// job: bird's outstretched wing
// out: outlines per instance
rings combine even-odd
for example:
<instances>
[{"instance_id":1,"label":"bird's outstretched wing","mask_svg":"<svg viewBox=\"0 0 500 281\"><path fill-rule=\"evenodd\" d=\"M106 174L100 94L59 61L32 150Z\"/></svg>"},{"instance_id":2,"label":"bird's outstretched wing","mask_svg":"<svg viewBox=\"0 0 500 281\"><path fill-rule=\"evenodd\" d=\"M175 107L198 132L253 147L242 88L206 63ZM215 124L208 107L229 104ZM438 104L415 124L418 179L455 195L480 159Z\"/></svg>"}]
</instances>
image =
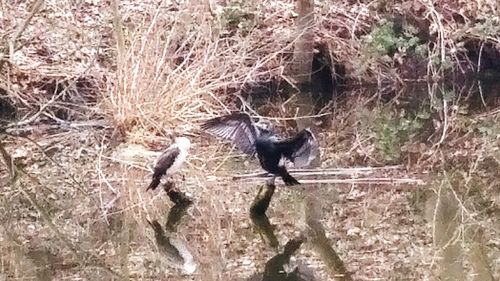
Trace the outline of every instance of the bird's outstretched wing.
<instances>
[{"instance_id":1,"label":"bird's outstretched wing","mask_svg":"<svg viewBox=\"0 0 500 281\"><path fill-rule=\"evenodd\" d=\"M153 190L157 188L161 181L161 177L166 174L168 169L172 166L176 158L180 154L180 150L176 145L171 146L160 155L154 168L154 170L151 183L146 190L152 189Z\"/></svg>"},{"instance_id":2,"label":"bird's outstretched wing","mask_svg":"<svg viewBox=\"0 0 500 281\"><path fill-rule=\"evenodd\" d=\"M316 158L319 151L318 148L319 147L316 139L313 133L308 129L302 129L296 136L281 140L277 141L275 144L278 150L284 157L293 162L295 167L306 167L310 165L312 161Z\"/></svg>"},{"instance_id":3,"label":"bird's outstretched wing","mask_svg":"<svg viewBox=\"0 0 500 281\"><path fill-rule=\"evenodd\" d=\"M307 134L307 139L292 155L294 166L298 168L301 167L308 167L312 162L318 156L319 152L319 145L316 138L312 132L308 130L309 134Z\"/></svg>"},{"instance_id":4,"label":"bird's outstretched wing","mask_svg":"<svg viewBox=\"0 0 500 281\"><path fill-rule=\"evenodd\" d=\"M231 114L224 116L212 118L201 125L201 129L211 134L224 139L229 140L232 142L243 152L250 155L254 155L256 151L255 146L255 141L258 135L257 130L251 118L247 113L241 112L232 112Z\"/></svg>"}]
</instances>

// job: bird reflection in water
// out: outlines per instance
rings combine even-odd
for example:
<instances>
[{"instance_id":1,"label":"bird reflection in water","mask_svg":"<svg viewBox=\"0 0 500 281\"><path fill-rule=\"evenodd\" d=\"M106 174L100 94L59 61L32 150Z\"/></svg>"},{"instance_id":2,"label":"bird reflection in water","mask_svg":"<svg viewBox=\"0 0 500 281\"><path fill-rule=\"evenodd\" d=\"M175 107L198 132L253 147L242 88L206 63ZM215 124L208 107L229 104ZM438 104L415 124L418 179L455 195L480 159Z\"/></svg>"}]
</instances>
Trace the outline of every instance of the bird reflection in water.
<instances>
[{"instance_id":1,"label":"bird reflection in water","mask_svg":"<svg viewBox=\"0 0 500 281\"><path fill-rule=\"evenodd\" d=\"M313 272L304 266L296 267L291 271L288 271L284 268L289 268L290 257L297 251L305 240L305 238L301 236L291 240L285 245L282 254L281 251L266 262L263 274L256 274L247 281L311 281L315 280ZM266 244L273 248L278 249L279 243L277 238L274 233L274 228L270 223L269 219L265 213L270 203L276 187L272 181L268 181L265 185L261 186L258 193L253 202L250 209L250 217L255 227Z\"/></svg>"},{"instance_id":2,"label":"bird reflection in water","mask_svg":"<svg viewBox=\"0 0 500 281\"><path fill-rule=\"evenodd\" d=\"M155 240L158 250L159 258L160 262L163 261L169 266L175 268L180 268L184 274L193 274L196 270L197 266L192 255L187 246L185 241L177 237L177 228L182 218L187 212L188 207L193 203L185 195L177 191L172 188L172 183L167 183L165 188L169 197L175 204L170 211L168 215L166 224L164 229L157 220L148 221L149 224L155 232Z\"/></svg>"},{"instance_id":3,"label":"bird reflection in water","mask_svg":"<svg viewBox=\"0 0 500 281\"><path fill-rule=\"evenodd\" d=\"M262 281L311 281L315 280L314 275L311 270L305 267L295 267L294 271L288 272L284 268L289 264L291 256L297 251L304 241L304 237L299 237L288 241L284 248L283 253L279 253L266 262L265 269L263 274Z\"/></svg>"},{"instance_id":4,"label":"bird reflection in water","mask_svg":"<svg viewBox=\"0 0 500 281\"><path fill-rule=\"evenodd\" d=\"M248 281L312 281L316 280L312 271L312 270L304 266L296 267L292 271L287 271L286 268L289 268L290 257L297 251L304 241L304 237L297 237L287 242L282 253L278 253L266 262L264 272L261 274L256 274L248 279Z\"/></svg>"}]
</instances>

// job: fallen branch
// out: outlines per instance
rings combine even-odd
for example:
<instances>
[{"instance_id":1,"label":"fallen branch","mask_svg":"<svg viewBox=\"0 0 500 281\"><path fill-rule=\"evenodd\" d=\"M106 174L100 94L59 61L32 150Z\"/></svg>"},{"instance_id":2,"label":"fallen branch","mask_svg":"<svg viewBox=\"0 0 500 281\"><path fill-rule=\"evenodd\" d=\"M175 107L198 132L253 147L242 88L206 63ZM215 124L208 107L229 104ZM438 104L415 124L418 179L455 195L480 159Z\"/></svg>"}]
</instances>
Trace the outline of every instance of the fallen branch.
<instances>
[{"instance_id":1,"label":"fallen branch","mask_svg":"<svg viewBox=\"0 0 500 281\"><path fill-rule=\"evenodd\" d=\"M102 128L106 128L110 126L108 122L100 120L95 121L91 121L73 122L66 122L58 124L51 124L29 125L21 127L13 127L7 128L5 132L9 134L18 133L30 132L35 129L45 131L57 129L62 130L67 130L83 128L91 127Z\"/></svg>"},{"instance_id":2,"label":"fallen branch","mask_svg":"<svg viewBox=\"0 0 500 281\"><path fill-rule=\"evenodd\" d=\"M407 184L422 185L426 183L421 179L405 178L382 178L378 177L376 178L364 178L342 179L307 179L299 180L301 184L377 184L381 185L394 184ZM245 179L245 181L259 181L265 178L258 178L254 177L254 178Z\"/></svg>"},{"instance_id":3,"label":"fallen branch","mask_svg":"<svg viewBox=\"0 0 500 281\"><path fill-rule=\"evenodd\" d=\"M366 167L344 168L311 169L290 169L289 172L294 176L299 178L300 182L304 184L378 184L382 185L393 184L402 184L423 185L424 183L423 179L407 178L405 177L399 178L380 175L380 173L385 171L401 169L403 166L385 166L383 167ZM266 180L273 176L266 172L259 172L255 173L237 175L232 177L232 180L240 180L252 182ZM302 177L308 177L310 176L324 176L320 179L300 179ZM332 178L328 176L347 176L351 178ZM373 177L378 171L379 175ZM372 177L368 177L368 175L372 175Z\"/></svg>"},{"instance_id":4,"label":"fallen branch","mask_svg":"<svg viewBox=\"0 0 500 281\"><path fill-rule=\"evenodd\" d=\"M366 167L344 168L337 168L315 169L290 169L288 170L290 174L303 176L322 175L348 175L371 174L376 171L385 170L393 170L402 168L402 166L385 166L383 167ZM270 178L269 173L265 172L257 172L255 173L236 175L231 178L234 180L250 178Z\"/></svg>"}]
</instances>

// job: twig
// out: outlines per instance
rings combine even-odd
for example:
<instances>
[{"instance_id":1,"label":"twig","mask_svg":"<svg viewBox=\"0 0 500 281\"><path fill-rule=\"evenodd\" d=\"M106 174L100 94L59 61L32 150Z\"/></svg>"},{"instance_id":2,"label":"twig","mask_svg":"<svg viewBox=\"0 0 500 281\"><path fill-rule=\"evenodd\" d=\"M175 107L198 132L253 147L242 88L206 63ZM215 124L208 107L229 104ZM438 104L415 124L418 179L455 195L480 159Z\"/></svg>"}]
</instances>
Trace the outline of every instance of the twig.
<instances>
[{"instance_id":1,"label":"twig","mask_svg":"<svg viewBox=\"0 0 500 281\"><path fill-rule=\"evenodd\" d=\"M67 129L75 129L85 127L107 127L111 124L105 121L101 121L96 121L73 122L66 122L58 124L47 124L35 125L20 127L13 127L6 129L5 133L22 132L30 131L35 129L39 130L60 129L62 130Z\"/></svg>"},{"instance_id":2,"label":"twig","mask_svg":"<svg viewBox=\"0 0 500 281\"><path fill-rule=\"evenodd\" d=\"M444 119L442 132L441 137L437 144L438 146L442 144L444 141L446 137L446 133L448 128L448 117L447 113L448 109L447 102L443 97L443 109Z\"/></svg>"},{"instance_id":3,"label":"twig","mask_svg":"<svg viewBox=\"0 0 500 281\"><path fill-rule=\"evenodd\" d=\"M59 93L57 94L52 95L51 99L42 105L37 112L28 118L18 122L15 122L7 124L6 128L18 127L22 126L27 125L35 121L38 117L44 113L45 109L51 105L58 99L63 96L67 92L69 88L74 86L77 82L76 78L74 81L73 81Z\"/></svg>"}]
</instances>

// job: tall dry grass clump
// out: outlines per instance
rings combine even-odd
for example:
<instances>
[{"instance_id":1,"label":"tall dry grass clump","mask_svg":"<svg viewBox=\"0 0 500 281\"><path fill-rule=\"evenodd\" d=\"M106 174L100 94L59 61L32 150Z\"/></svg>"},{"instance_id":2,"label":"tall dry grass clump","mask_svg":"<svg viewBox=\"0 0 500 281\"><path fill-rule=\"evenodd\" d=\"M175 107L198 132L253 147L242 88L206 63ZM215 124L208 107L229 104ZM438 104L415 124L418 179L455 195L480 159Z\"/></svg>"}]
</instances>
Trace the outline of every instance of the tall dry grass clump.
<instances>
[{"instance_id":1,"label":"tall dry grass clump","mask_svg":"<svg viewBox=\"0 0 500 281\"><path fill-rule=\"evenodd\" d=\"M193 127L193 122L217 111L224 110L227 103L214 93L230 87L237 88L246 81L250 81L270 70L262 68L270 61L277 58L278 51L270 51L280 40L273 44L263 45L261 30L251 28L244 34L237 33L230 36L223 36L224 28L205 5L190 5L180 6L175 9L160 6L146 11L139 16L131 11L122 11L115 3L114 12L114 28L116 39L116 81L109 87L106 99L106 106L118 127L128 132L142 131L159 132L172 129L188 131Z\"/></svg>"},{"instance_id":2,"label":"tall dry grass clump","mask_svg":"<svg viewBox=\"0 0 500 281\"><path fill-rule=\"evenodd\" d=\"M189 18L187 13L167 14L160 6L154 10L150 10L141 18L137 18L133 15L122 15L115 5L114 14L114 27L117 40L116 57L116 80L109 92L107 99L109 108L117 125L126 130L132 130L135 126L143 129L160 131L165 127L172 127L196 116L207 106L206 91L201 85L200 80L206 79L205 75L211 55L209 51L212 44L210 34L205 32L194 32L193 27L199 25L204 26L207 22L202 18ZM132 24L126 24L127 18Z\"/></svg>"}]
</instances>

